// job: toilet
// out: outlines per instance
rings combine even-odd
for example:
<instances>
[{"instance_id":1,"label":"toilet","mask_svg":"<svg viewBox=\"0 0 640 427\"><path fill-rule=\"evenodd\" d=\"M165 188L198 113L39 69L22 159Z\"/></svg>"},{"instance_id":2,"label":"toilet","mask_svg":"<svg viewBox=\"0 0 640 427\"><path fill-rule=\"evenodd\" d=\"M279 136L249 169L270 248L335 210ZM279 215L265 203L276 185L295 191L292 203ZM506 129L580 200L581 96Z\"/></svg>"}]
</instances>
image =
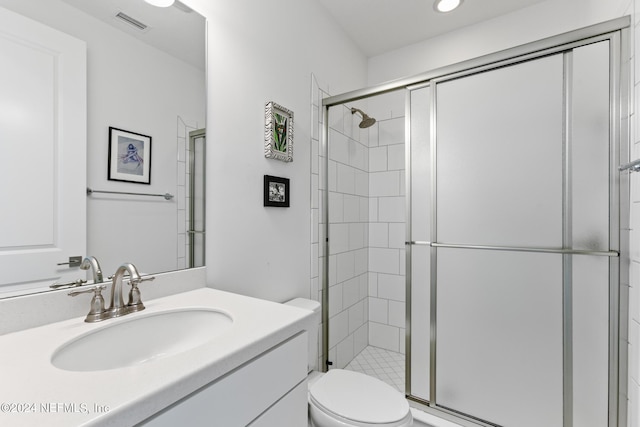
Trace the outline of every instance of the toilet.
<instances>
[{"instance_id":1,"label":"toilet","mask_svg":"<svg viewBox=\"0 0 640 427\"><path fill-rule=\"evenodd\" d=\"M342 369L332 369L324 374L316 372L318 360L318 332L317 327L320 322L320 303L299 297L284 304L312 311L315 318L313 330L309 330L309 376L308 387L309 427L409 427L413 425L413 421L409 406L404 396L395 389L382 381L361 373Z\"/></svg>"}]
</instances>

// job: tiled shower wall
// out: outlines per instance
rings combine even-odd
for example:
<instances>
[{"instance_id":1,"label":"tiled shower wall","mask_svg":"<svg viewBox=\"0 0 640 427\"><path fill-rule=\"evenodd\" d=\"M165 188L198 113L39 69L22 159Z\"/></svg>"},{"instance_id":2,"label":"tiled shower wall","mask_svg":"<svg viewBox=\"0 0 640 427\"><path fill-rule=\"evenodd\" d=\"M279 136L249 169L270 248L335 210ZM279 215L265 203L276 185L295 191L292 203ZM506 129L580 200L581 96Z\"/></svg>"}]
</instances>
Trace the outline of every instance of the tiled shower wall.
<instances>
[{"instance_id":1,"label":"tiled shower wall","mask_svg":"<svg viewBox=\"0 0 640 427\"><path fill-rule=\"evenodd\" d=\"M378 121L370 136L369 163L369 327L369 345L403 353L405 349L405 178L405 135L404 131L405 121L403 116L395 117L388 108L387 113L376 111Z\"/></svg>"},{"instance_id":2,"label":"tiled shower wall","mask_svg":"<svg viewBox=\"0 0 640 427\"><path fill-rule=\"evenodd\" d=\"M185 269L189 263L187 258L189 242L187 235L187 231L189 226L189 208L190 204L189 195L190 191L189 186L189 133L197 129L197 123L187 123L182 117L177 116L177 133L176 137L177 145L177 184L176 189L177 229L178 236L177 243L177 269Z\"/></svg>"},{"instance_id":3,"label":"tiled shower wall","mask_svg":"<svg viewBox=\"0 0 640 427\"><path fill-rule=\"evenodd\" d=\"M330 109L329 118L328 188L329 194L329 234L330 238L329 267L329 346L330 350L329 359L334 363L334 367L343 368L361 351L366 347L368 339L367 317L368 267L368 186L368 130L362 130L356 125L360 122L346 107L338 106Z\"/></svg>"},{"instance_id":4,"label":"tiled shower wall","mask_svg":"<svg viewBox=\"0 0 640 427\"><path fill-rule=\"evenodd\" d=\"M359 129L360 116L351 114L351 106L368 111L363 105L354 105L331 107L329 117L329 148L328 171L329 217L331 244L329 256L329 357L334 367L343 368L369 344L395 351L404 352L404 302L405 298L404 265L404 117L395 117L388 107L381 117L370 114L379 120L372 128ZM322 98L329 95L319 87L316 79L312 77L312 92L311 189L311 239L312 243L311 276L311 298L320 301L324 258L322 252L324 218L322 206L325 188L322 150L320 139L322 124Z\"/></svg>"}]
</instances>

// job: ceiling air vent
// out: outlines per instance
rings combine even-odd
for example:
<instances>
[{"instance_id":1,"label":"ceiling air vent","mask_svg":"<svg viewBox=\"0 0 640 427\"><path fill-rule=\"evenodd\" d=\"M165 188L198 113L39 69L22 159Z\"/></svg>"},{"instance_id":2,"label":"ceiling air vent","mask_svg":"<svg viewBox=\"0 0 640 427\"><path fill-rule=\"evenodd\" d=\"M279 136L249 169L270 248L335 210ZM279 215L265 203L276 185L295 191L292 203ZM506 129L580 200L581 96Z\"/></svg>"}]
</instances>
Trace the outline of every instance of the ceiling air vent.
<instances>
[{"instance_id":1,"label":"ceiling air vent","mask_svg":"<svg viewBox=\"0 0 640 427\"><path fill-rule=\"evenodd\" d=\"M137 20L129 16L122 12L118 12L115 18L120 20L137 29L137 30L144 31L148 29L148 26Z\"/></svg>"}]
</instances>

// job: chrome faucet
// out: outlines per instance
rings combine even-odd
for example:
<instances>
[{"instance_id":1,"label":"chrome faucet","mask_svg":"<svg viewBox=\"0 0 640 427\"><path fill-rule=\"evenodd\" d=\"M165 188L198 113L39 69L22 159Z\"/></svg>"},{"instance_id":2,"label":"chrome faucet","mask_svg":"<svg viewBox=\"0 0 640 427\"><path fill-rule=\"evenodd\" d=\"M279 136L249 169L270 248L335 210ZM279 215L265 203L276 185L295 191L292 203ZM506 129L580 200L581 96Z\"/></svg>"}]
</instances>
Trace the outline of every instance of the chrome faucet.
<instances>
[{"instance_id":1,"label":"chrome faucet","mask_svg":"<svg viewBox=\"0 0 640 427\"><path fill-rule=\"evenodd\" d=\"M96 322L115 317L123 316L133 312L144 310L144 305L142 302L138 284L144 281L154 280L156 278L152 276L141 277L136 267L130 263L123 263L116 271L112 277L111 298L110 305L106 310L104 307L104 301L101 292L107 286L96 284L83 291L75 291L67 294L71 296L75 296L86 293L95 293L91 301L91 309L84 322ZM124 303L122 288L123 279L126 273L128 273L131 287L128 298L128 304ZM97 269L94 264L95 281L97 280L102 281L102 274L99 267ZM91 259L85 259L89 265L92 265ZM97 266L95 258L89 257L94 259Z\"/></svg>"},{"instance_id":2,"label":"chrome faucet","mask_svg":"<svg viewBox=\"0 0 640 427\"><path fill-rule=\"evenodd\" d=\"M87 270L92 269L93 275L93 283L96 284L104 282L103 276L100 265L97 259L93 256L88 256L90 257L85 257L80 266L81 270Z\"/></svg>"},{"instance_id":3,"label":"chrome faucet","mask_svg":"<svg viewBox=\"0 0 640 427\"><path fill-rule=\"evenodd\" d=\"M111 297L111 302L107 311L110 317L118 317L129 313L130 311L124 302L122 288L123 277L126 271L129 273L130 281L132 287L137 285L141 280L141 278L136 267L130 263L123 263L116 271L112 278Z\"/></svg>"}]
</instances>

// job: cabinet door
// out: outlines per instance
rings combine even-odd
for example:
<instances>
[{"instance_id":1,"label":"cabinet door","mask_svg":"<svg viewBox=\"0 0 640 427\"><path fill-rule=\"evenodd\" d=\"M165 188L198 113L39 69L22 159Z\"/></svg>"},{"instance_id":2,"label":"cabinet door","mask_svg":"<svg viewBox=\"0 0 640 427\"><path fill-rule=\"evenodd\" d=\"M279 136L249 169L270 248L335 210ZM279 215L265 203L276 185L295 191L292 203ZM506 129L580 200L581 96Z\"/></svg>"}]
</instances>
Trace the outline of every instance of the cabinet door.
<instances>
[{"instance_id":1,"label":"cabinet door","mask_svg":"<svg viewBox=\"0 0 640 427\"><path fill-rule=\"evenodd\" d=\"M80 277L79 269L56 265L67 261L70 256L85 255L86 238L86 46L84 42L0 7L0 104L0 143L3 151L0 157L0 184L2 199L0 208L0 294L20 289L44 287L58 280L76 279Z\"/></svg>"}]
</instances>

